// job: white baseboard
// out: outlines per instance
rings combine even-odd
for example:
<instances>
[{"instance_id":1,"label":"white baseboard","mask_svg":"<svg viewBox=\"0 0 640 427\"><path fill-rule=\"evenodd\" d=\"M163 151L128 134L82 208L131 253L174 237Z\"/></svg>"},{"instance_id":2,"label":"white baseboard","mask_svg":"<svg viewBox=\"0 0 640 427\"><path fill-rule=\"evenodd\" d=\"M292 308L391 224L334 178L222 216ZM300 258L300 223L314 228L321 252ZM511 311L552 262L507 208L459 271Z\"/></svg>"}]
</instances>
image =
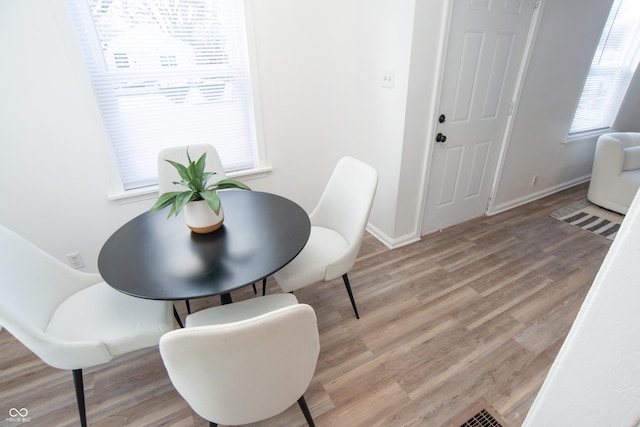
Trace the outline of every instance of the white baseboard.
<instances>
[{"instance_id":1,"label":"white baseboard","mask_svg":"<svg viewBox=\"0 0 640 427\"><path fill-rule=\"evenodd\" d=\"M382 243L389 249L393 249L413 243L420 240L420 237L413 234L409 234L395 239L391 238L386 234L376 227L370 223L366 227L367 232L373 236Z\"/></svg>"},{"instance_id":2,"label":"white baseboard","mask_svg":"<svg viewBox=\"0 0 640 427\"><path fill-rule=\"evenodd\" d=\"M587 175L558 185L553 187L548 188L535 193L532 193L517 199L501 204L493 206L486 214L489 216L497 214L545 197L558 192L572 187L588 181L589 181L592 175Z\"/></svg>"},{"instance_id":3,"label":"white baseboard","mask_svg":"<svg viewBox=\"0 0 640 427\"><path fill-rule=\"evenodd\" d=\"M488 216L495 215L539 199L580 184L589 181L591 176L587 175L537 192L529 194L520 198L512 200L508 202L494 206L484 214ZM396 238L392 238L370 223L368 223L366 228L367 232L377 239L389 249L394 249L414 243L421 239L420 235L413 234L409 234ZM428 234L439 230L433 230L426 233Z\"/></svg>"}]
</instances>

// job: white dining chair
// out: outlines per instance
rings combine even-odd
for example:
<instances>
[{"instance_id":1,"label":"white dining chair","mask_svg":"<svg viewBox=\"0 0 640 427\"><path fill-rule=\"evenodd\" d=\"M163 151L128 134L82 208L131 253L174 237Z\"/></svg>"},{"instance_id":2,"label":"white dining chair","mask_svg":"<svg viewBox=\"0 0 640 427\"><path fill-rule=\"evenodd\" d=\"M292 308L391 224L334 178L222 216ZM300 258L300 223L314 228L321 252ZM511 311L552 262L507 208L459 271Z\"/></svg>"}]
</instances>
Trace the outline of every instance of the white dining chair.
<instances>
[{"instance_id":1,"label":"white dining chair","mask_svg":"<svg viewBox=\"0 0 640 427\"><path fill-rule=\"evenodd\" d=\"M322 281L330 281L341 276L349 296L355 315L359 320L359 315L349 280L348 275L356 260L371 209L377 185L377 173L374 168L352 157L344 157L338 162L318 203L310 215L311 229L309 240L300 253L290 263L274 274L275 281L284 292L292 292L305 286Z\"/></svg>"},{"instance_id":2,"label":"white dining chair","mask_svg":"<svg viewBox=\"0 0 640 427\"><path fill-rule=\"evenodd\" d=\"M161 336L174 328L171 304L167 302L147 300L132 297L115 290L101 280L100 275L78 271L56 259L4 226L0 226L0 323L18 340L47 364L55 368L72 370L81 424L87 426L82 369L106 363L120 355L157 345Z\"/></svg>"},{"instance_id":3,"label":"white dining chair","mask_svg":"<svg viewBox=\"0 0 640 427\"><path fill-rule=\"evenodd\" d=\"M160 340L160 352L171 381L176 389L195 412L214 426L218 424L233 425L247 424L270 418L284 411L297 401L309 426L314 427L314 422L303 395L314 374L319 353L319 337L315 312L309 305L297 303L297 299L292 294L274 294L207 309L187 317L186 328L167 333Z\"/></svg>"}]
</instances>

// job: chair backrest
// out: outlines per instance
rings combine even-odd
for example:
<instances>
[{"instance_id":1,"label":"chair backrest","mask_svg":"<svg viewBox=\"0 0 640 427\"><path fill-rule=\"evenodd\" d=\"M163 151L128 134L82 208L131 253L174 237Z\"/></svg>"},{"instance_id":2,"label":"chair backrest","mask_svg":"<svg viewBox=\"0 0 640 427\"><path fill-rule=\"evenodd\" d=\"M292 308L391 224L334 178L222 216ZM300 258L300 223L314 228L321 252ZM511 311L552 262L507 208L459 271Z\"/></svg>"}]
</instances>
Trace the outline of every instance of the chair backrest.
<instances>
[{"instance_id":1,"label":"chair backrest","mask_svg":"<svg viewBox=\"0 0 640 427\"><path fill-rule=\"evenodd\" d=\"M161 150L158 155L158 182L160 194L171 191L183 191L187 188L172 183L182 180L175 168L165 160L169 160L176 161L185 165L187 164L187 147L192 160L196 161L203 153L207 153L205 171L217 173L211 180L212 183L227 177L218 154L215 148L209 144L195 144L189 145L172 147Z\"/></svg>"},{"instance_id":2,"label":"chair backrest","mask_svg":"<svg viewBox=\"0 0 640 427\"><path fill-rule=\"evenodd\" d=\"M623 148L627 148L636 146L640 145L640 133L634 132L611 132L613 133L604 134L599 137L599 139L606 140L612 139L619 143Z\"/></svg>"},{"instance_id":3,"label":"chair backrest","mask_svg":"<svg viewBox=\"0 0 640 427\"><path fill-rule=\"evenodd\" d=\"M245 320L225 324L187 328L169 332L161 338L159 346L161 355L170 378L175 387L196 413L209 421L227 425L245 424L269 418L285 410L299 399L305 392L314 374L319 352L319 340L316 317L312 308L305 304L296 304Z\"/></svg>"},{"instance_id":4,"label":"chair backrest","mask_svg":"<svg viewBox=\"0 0 640 427\"><path fill-rule=\"evenodd\" d=\"M592 184L597 186L601 183L600 179L603 177L618 177L622 170L626 169L625 165L628 161L626 151L633 152L634 158L639 157L637 154L640 143L640 133L615 132L602 135L598 137L594 157L594 161L592 171Z\"/></svg>"},{"instance_id":5,"label":"chair backrest","mask_svg":"<svg viewBox=\"0 0 640 427\"><path fill-rule=\"evenodd\" d=\"M341 257L339 270L349 270L355 261L369 216L376 191L378 175L376 170L368 164L351 157L343 157L338 162L324 190L318 203L310 215L311 224L335 230L347 241L349 246L344 256ZM327 269L327 278L330 279L337 275L345 274L347 271L339 271L334 274L330 266Z\"/></svg>"},{"instance_id":6,"label":"chair backrest","mask_svg":"<svg viewBox=\"0 0 640 427\"><path fill-rule=\"evenodd\" d=\"M59 367L59 351L70 353L68 348L62 349L63 342L47 335L45 330L54 312L63 301L78 291L101 281L100 275L81 272L66 265L7 228L0 225L0 323L5 327L21 342L48 364Z\"/></svg>"}]
</instances>

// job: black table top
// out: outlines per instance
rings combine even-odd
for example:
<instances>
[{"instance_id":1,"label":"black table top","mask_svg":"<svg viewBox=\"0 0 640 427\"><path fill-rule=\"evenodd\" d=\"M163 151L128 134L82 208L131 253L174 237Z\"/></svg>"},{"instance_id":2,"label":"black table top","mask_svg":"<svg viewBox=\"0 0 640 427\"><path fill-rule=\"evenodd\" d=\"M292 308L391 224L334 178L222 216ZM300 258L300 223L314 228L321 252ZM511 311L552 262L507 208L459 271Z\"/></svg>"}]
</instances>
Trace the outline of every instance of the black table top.
<instances>
[{"instance_id":1,"label":"black table top","mask_svg":"<svg viewBox=\"0 0 640 427\"><path fill-rule=\"evenodd\" d=\"M308 239L310 231L309 217L302 208L290 200L273 194L253 191L228 190L219 192L225 215L223 226L213 233L197 234L190 231L181 215L167 219L167 209L155 213L145 212L121 227L104 243L98 258L98 268L105 281L111 286L127 294L144 298L162 300L179 300L226 294L233 290L257 282L277 271L289 262L302 250Z\"/></svg>"}]
</instances>

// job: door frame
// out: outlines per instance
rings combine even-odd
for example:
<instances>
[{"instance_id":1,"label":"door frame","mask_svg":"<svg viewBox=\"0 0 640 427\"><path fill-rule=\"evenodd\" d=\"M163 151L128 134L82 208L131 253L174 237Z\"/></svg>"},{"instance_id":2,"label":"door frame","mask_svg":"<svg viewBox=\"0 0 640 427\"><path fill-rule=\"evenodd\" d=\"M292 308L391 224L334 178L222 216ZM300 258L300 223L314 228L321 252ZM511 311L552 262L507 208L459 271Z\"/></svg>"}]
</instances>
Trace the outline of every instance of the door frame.
<instances>
[{"instance_id":1,"label":"door frame","mask_svg":"<svg viewBox=\"0 0 640 427\"><path fill-rule=\"evenodd\" d=\"M428 123L426 139L427 148L423 171L419 217L417 235L421 237L440 230L436 228L425 230L424 216L428 194L429 181L437 128L435 122L441 100L443 83L445 74L445 65L449 42L449 33L453 16L453 5L455 0L446 0L446 18L440 45L438 49L437 81L437 88L431 101L430 116L426 118ZM494 209L497 186L502 176L503 167L513 128L513 120L517 113L519 102L535 42L539 31L540 20L545 2L545 0L536 0L535 6L520 63L512 96L510 113L507 119L499 150L498 159L490 188L488 204L484 214L489 215L497 213Z\"/></svg>"}]
</instances>

